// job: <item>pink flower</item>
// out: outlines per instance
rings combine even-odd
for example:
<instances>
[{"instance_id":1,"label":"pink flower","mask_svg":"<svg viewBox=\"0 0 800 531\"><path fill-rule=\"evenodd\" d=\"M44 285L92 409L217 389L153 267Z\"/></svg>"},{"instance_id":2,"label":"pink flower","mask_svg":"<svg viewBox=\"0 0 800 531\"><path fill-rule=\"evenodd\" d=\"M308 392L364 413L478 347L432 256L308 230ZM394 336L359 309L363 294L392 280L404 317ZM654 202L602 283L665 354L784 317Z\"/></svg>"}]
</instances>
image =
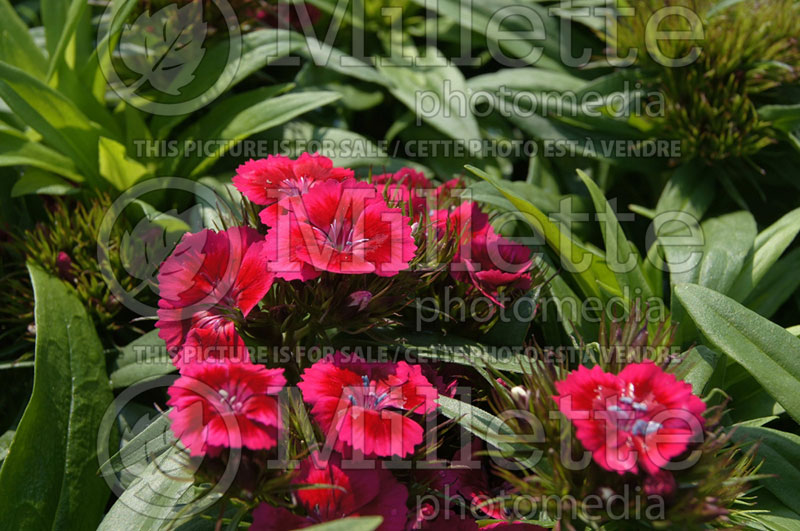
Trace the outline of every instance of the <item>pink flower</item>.
<instances>
[{"instance_id":1,"label":"pink flower","mask_svg":"<svg viewBox=\"0 0 800 531\"><path fill-rule=\"evenodd\" d=\"M436 390L422 374L421 367L409 365L405 362L391 363L367 363L356 357L347 359L340 352L331 358L322 359L304 371L299 384L304 400L312 405L312 414L327 435L334 429L336 437L334 447L339 453L351 449L359 451L368 457L398 455L403 457L414 452L415 446L423 441L423 427L402 411L423 414L435 410Z\"/></svg>"},{"instance_id":2,"label":"pink flower","mask_svg":"<svg viewBox=\"0 0 800 531\"><path fill-rule=\"evenodd\" d=\"M598 365L590 369L583 366L569 374L565 380L555 383L559 395L554 397L560 410L577 428L576 435L586 450L592 452L594 460L604 469L622 474L628 471L636 473L640 464L648 474L655 475L673 458L684 452L691 442L699 442L703 431L703 420L701 416L705 409L705 404L693 394L690 384L676 380L675 376L665 372L651 361L627 365L618 375L604 372Z\"/></svg>"},{"instance_id":3,"label":"pink flower","mask_svg":"<svg viewBox=\"0 0 800 531\"><path fill-rule=\"evenodd\" d=\"M181 368L181 375L168 390L169 398L167 404L173 408L169 414L172 431L190 452L191 456L201 456L225 447L232 448L244 447L255 450L270 449L276 445L279 419L278 404L274 397L286 383L282 369L268 369L263 366L249 363L223 362L207 362L188 363Z\"/></svg>"},{"instance_id":4,"label":"pink flower","mask_svg":"<svg viewBox=\"0 0 800 531\"><path fill-rule=\"evenodd\" d=\"M353 177L353 170L333 167L333 162L329 158L316 154L303 153L298 159L294 160L282 155L269 155L267 159L250 160L238 168L233 180L234 186L244 195L254 203L264 205L273 210L277 208L277 204L281 199L305 194L319 183L329 180L341 181Z\"/></svg>"},{"instance_id":5,"label":"pink flower","mask_svg":"<svg viewBox=\"0 0 800 531\"><path fill-rule=\"evenodd\" d=\"M423 217L428 209L426 196L424 190L432 190L435 185L422 173L410 168L403 168L394 173L381 174L373 176L372 181L377 187L380 194L391 204L401 203L406 206L403 212L416 219ZM435 198L431 193L431 203Z\"/></svg>"},{"instance_id":6,"label":"pink flower","mask_svg":"<svg viewBox=\"0 0 800 531\"><path fill-rule=\"evenodd\" d=\"M315 463L316 459L312 455L301 464L299 475L292 481L296 485L331 485L326 488L300 489L296 491L296 497L305 515L297 515L284 508L274 507L263 503L254 511L251 531L278 531L303 528L317 524L352 516L365 516L378 515L384 518L378 531L400 531L404 529L407 517L406 501L408 496L407 488L397 481L390 472L384 469L360 470L348 470L341 468L341 460L335 455L320 468Z\"/></svg>"},{"instance_id":7,"label":"pink flower","mask_svg":"<svg viewBox=\"0 0 800 531\"><path fill-rule=\"evenodd\" d=\"M460 282L471 283L475 288L498 304L497 296L500 289L527 290L531 285L530 269L532 264L530 250L497 234L489 223L488 215L482 212L476 203L464 202L453 211L441 210L434 212L431 219L442 237L448 234L457 239L458 247L451 266L451 277Z\"/></svg>"},{"instance_id":8,"label":"pink flower","mask_svg":"<svg viewBox=\"0 0 800 531\"><path fill-rule=\"evenodd\" d=\"M274 276L267 271L266 245L256 230L243 227L236 227L220 233L208 230L193 234L186 234L173 252L161 266L158 278L160 295L157 326L161 337L172 352L177 353L183 345L192 329L201 328L213 331L218 335L215 339L206 334L203 339L206 345L216 344L225 345L236 332L234 323L245 318L270 289Z\"/></svg>"},{"instance_id":9,"label":"pink flower","mask_svg":"<svg viewBox=\"0 0 800 531\"><path fill-rule=\"evenodd\" d=\"M281 204L287 211L283 213L262 211L262 221L272 227L265 238L273 260L269 267L277 276L289 280L309 280L317 277L324 271L345 274L360 274L373 273L379 276L392 276L407 268L414 257L416 249L407 217L399 209L388 207L371 184L350 180L341 182L330 180L319 184L303 195L285 199Z\"/></svg>"},{"instance_id":10,"label":"pink flower","mask_svg":"<svg viewBox=\"0 0 800 531\"><path fill-rule=\"evenodd\" d=\"M217 329L207 328L193 328L189 332L184 343L172 361L179 368L188 363L200 361L215 361L222 362L227 360L245 363L251 362L246 345L231 322L226 322L223 326Z\"/></svg>"}]
</instances>

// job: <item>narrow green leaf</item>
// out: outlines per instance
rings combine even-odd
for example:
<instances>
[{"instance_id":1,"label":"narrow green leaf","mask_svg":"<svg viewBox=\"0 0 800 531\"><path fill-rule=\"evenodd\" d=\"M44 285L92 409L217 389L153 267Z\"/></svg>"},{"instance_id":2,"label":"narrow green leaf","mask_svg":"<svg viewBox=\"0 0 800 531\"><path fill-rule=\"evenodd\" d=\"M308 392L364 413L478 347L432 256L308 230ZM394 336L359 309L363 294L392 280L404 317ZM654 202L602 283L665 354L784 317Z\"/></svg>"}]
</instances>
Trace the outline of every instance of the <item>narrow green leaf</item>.
<instances>
[{"instance_id":1,"label":"narrow green leaf","mask_svg":"<svg viewBox=\"0 0 800 531\"><path fill-rule=\"evenodd\" d=\"M755 240L753 251L749 256L741 272L728 292L729 296L735 300L742 301L750 294L753 289L763 278L792 242L800 231L800 207L788 213L759 234Z\"/></svg>"},{"instance_id":2,"label":"narrow green leaf","mask_svg":"<svg viewBox=\"0 0 800 531\"><path fill-rule=\"evenodd\" d=\"M531 224L534 230L545 238L546 242L558 255L562 265L568 272L572 273L586 296L592 296L601 297L601 292L597 282L597 277L594 272L594 268L601 269L605 266L598 265L594 260L594 256L583 247L577 245L570 235L563 233L555 223L545 214L529 202L521 199L507 190L506 185L491 177L480 169L467 165L466 169L471 172L494 185L525 217Z\"/></svg>"},{"instance_id":3,"label":"narrow green leaf","mask_svg":"<svg viewBox=\"0 0 800 531\"><path fill-rule=\"evenodd\" d=\"M592 180L582 170L577 170L578 175L589 191L594 203L597 214L605 218L599 220L606 248L606 264L616 264L610 267L614 273L620 286L626 286L630 288L634 297L640 296L644 299L653 298L653 292L644 275L641 268L641 258L636 248L628 240L617 218L615 208L607 201L602 192Z\"/></svg>"}]
</instances>

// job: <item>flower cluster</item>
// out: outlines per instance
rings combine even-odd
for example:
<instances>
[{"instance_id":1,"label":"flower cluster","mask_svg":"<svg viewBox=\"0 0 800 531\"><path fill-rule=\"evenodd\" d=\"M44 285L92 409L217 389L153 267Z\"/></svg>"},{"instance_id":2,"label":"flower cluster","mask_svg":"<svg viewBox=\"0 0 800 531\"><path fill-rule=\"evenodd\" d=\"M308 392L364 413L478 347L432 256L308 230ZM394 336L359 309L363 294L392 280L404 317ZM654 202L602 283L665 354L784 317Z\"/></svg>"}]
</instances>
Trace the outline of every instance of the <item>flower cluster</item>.
<instances>
[{"instance_id":1,"label":"flower cluster","mask_svg":"<svg viewBox=\"0 0 800 531\"><path fill-rule=\"evenodd\" d=\"M484 297L494 309L533 286L531 251L499 234L476 203L458 199L454 180L436 187L425 175L410 168L361 180L323 156L306 154L295 160L278 156L241 165L233 183L247 199L245 225L186 234L160 268L158 328L180 375L167 393L172 432L193 458L204 458L202 472L213 477L216 465L238 459L247 464L229 495L252 509L252 529L297 529L352 516L382 516L381 530L432 529L537 529L544 517L517 514L511 492L521 493L531 485L550 485L564 493L598 484L611 489L625 482L637 482L646 493L677 498L678 482L670 467L695 448L704 456L719 455L725 445L702 446L713 422L692 388L651 360L628 358L616 365L538 370L523 374L523 382L480 378L488 373L471 366L421 362L419 357L375 359L338 346L352 341L389 343L386 334L400 330L410 301L454 287L466 297ZM486 397L494 392L503 409L523 408L546 420L559 410L575 430L575 442L591 454L591 470L581 479L558 464L524 473L488 467L495 440L464 442L451 427L463 421L441 411L442 395L452 401L457 383L466 382ZM288 359L263 358L254 346L289 349ZM325 355L314 359L300 355L311 347L326 347ZM430 268L430 251L440 251L442 266ZM544 430L560 442L562 431L551 426ZM554 444L547 458L562 455ZM454 324L469 329L468 317ZM526 431L512 422L514 432Z\"/></svg>"}]
</instances>

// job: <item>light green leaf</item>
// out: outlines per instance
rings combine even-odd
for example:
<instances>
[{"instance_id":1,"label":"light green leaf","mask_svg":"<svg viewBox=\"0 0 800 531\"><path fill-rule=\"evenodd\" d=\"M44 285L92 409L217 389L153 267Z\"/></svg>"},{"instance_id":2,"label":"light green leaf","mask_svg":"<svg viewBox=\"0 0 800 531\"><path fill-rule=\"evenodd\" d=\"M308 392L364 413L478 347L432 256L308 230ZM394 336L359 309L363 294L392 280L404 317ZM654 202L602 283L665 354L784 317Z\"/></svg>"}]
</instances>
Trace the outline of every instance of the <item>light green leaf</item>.
<instances>
[{"instance_id":1,"label":"light green leaf","mask_svg":"<svg viewBox=\"0 0 800 531\"><path fill-rule=\"evenodd\" d=\"M693 284L683 284L675 287L675 294L702 333L713 347L740 364L757 380L766 391L778 401L795 420L800 420L800 358L797 354L800 350L800 340L775 323L771 322L729 298L713 290Z\"/></svg>"},{"instance_id":2,"label":"light green leaf","mask_svg":"<svg viewBox=\"0 0 800 531\"><path fill-rule=\"evenodd\" d=\"M306 530L317 531L373 531L377 529L383 521L383 517L379 516L367 516L365 517L353 517L340 519L333 521L320 524L305 528Z\"/></svg>"},{"instance_id":3,"label":"light green leaf","mask_svg":"<svg viewBox=\"0 0 800 531\"><path fill-rule=\"evenodd\" d=\"M127 155L125 146L117 141L105 137L101 137L98 144L99 160L99 168L101 176L105 179L118 190L123 191L128 189L149 173L148 169L140 163Z\"/></svg>"},{"instance_id":4,"label":"light green leaf","mask_svg":"<svg viewBox=\"0 0 800 531\"><path fill-rule=\"evenodd\" d=\"M38 79L44 79L47 68L47 60L33 40L25 23L19 16L9 0L0 0L0 18L3 22L2 30L0 30L0 61L24 70Z\"/></svg>"},{"instance_id":5,"label":"light green leaf","mask_svg":"<svg viewBox=\"0 0 800 531\"><path fill-rule=\"evenodd\" d=\"M0 508L5 526L10 529L94 529L102 517L110 490L97 474L97 434L102 417L112 398L106 374L103 350L91 321L73 289L35 266L29 266L35 296L36 352L33 392L0 473Z\"/></svg>"},{"instance_id":6,"label":"light green leaf","mask_svg":"<svg viewBox=\"0 0 800 531\"><path fill-rule=\"evenodd\" d=\"M693 393L700 396L704 395L708 391L709 383L718 367L718 363L720 356L715 352L702 345L693 347L674 372L678 378L692 385Z\"/></svg>"}]
</instances>

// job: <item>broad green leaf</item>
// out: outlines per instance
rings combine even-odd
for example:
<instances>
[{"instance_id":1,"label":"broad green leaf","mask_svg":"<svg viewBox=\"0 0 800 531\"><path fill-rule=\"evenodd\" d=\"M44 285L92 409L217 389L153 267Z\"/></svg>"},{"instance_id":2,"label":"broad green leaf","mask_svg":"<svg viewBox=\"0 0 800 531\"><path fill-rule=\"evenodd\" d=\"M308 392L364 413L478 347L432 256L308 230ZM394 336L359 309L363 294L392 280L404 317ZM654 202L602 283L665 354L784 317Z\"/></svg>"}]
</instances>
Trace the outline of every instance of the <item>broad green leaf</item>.
<instances>
[{"instance_id":1,"label":"broad green leaf","mask_svg":"<svg viewBox=\"0 0 800 531\"><path fill-rule=\"evenodd\" d=\"M392 94L417 116L442 133L453 139L464 142L465 147L471 154L476 154L470 145L470 141L480 140L481 137L477 122L468 103L465 79L459 69L452 64L421 67L409 67L387 64L381 64L378 71L390 81L389 89ZM455 97L448 97L448 94L463 95L463 98Z\"/></svg>"},{"instance_id":2,"label":"broad green leaf","mask_svg":"<svg viewBox=\"0 0 800 531\"><path fill-rule=\"evenodd\" d=\"M800 436L790 433L769 428L740 426L732 430L732 438L738 442L749 441L754 442L758 441L757 454L764 460L759 470L760 474L774 475L774 477L766 477L759 481L777 498L795 512L800 512L800 499L796 495L797 485L800 485Z\"/></svg>"},{"instance_id":3,"label":"broad green leaf","mask_svg":"<svg viewBox=\"0 0 800 531\"><path fill-rule=\"evenodd\" d=\"M102 417L112 398L107 378L103 350L92 323L73 289L35 266L29 266L35 297L36 353L33 392L0 473L0 507L5 525L10 529L94 529L101 519L109 493L107 485L97 474L97 434Z\"/></svg>"},{"instance_id":4,"label":"broad green leaf","mask_svg":"<svg viewBox=\"0 0 800 531\"><path fill-rule=\"evenodd\" d=\"M759 234L755 239L753 251L749 256L741 272L728 292L729 296L738 301L744 300L764 277L792 242L800 231L800 207L785 215Z\"/></svg>"},{"instance_id":5,"label":"broad green leaf","mask_svg":"<svg viewBox=\"0 0 800 531\"><path fill-rule=\"evenodd\" d=\"M51 22L48 34L48 38L55 37L57 30L53 31L54 26L61 24L61 29L58 33L58 38L55 48L51 46L51 38L48 42L48 48L50 52L48 71L46 76L48 81L50 80L65 60L64 55L66 50L72 39L81 19L89 8L89 3L81 0L72 0L68 8L64 14L66 16L56 21L49 20ZM60 11L55 17L60 17L62 13ZM48 6L52 3L48 1ZM46 19L51 19L51 17L46 17Z\"/></svg>"},{"instance_id":6,"label":"broad green leaf","mask_svg":"<svg viewBox=\"0 0 800 531\"><path fill-rule=\"evenodd\" d=\"M592 296L601 297L601 292L597 282L597 276L594 272L594 268L601 269L605 266L598 266L592 253L577 245L569 235L562 232L556 224L544 213L529 202L518 198L507 190L505 184L491 177L481 170L472 166L467 166L466 169L471 172L494 185L526 218L531 224L534 230L545 238L546 242L558 255L561 264L568 272L572 273L586 296Z\"/></svg>"},{"instance_id":7,"label":"broad green leaf","mask_svg":"<svg viewBox=\"0 0 800 531\"><path fill-rule=\"evenodd\" d=\"M78 192L77 188L58 176L35 167L31 167L26 169L24 174L14 185L11 191L11 197L19 197L32 194L57 195L64 195Z\"/></svg>"},{"instance_id":8,"label":"broad green leaf","mask_svg":"<svg viewBox=\"0 0 800 531\"><path fill-rule=\"evenodd\" d=\"M500 0L484 0L480 2L463 3L459 0L439 0L433 3L422 0L413 0L427 9L432 7L444 16L462 25L465 32L475 32L486 37L490 43L489 48L495 58L511 66L513 57L527 64L532 64L558 70L566 70L560 55L561 32L558 19L550 15L545 7L535 2L511 4ZM590 48L590 44L582 35L572 32L574 49L582 50ZM468 33L464 38L471 38Z\"/></svg>"},{"instance_id":9,"label":"broad green leaf","mask_svg":"<svg viewBox=\"0 0 800 531\"><path fill-rule=\"evenodd\" d=\"M686 213L694 218L699 224L714 197L714 181L704 171L703 164L698 161L692 161L681 166L674 171L661 194L657 203L656 210L657 215L661 214L660 223L656 228L656 235L662 235L658 228L669 218L668 214L676 212Z\"/></svg>"},{"instance_id":10,"label":"broad green leaf","mask_svg":"<svg viewBox=\"0 0 800 531\"><path fill-rule=\"evenodd\" d=\"M110 138L101 137L98 144L99 162L99 170L102 177L118 190L123 191L128 189L149 173L148 169L135 159L129 157L127 153L124 145Z\"/></svg>"},{"instance_id":11,"label":"broad green leaf","mask_svg":"<svg viewBox=\"0 0 800 531\"><path fill-rule=\"evenodd\" d=\"M98 527L98 531L117 531L121 529L135 529L143 531L152 531L168 528L172 524L185 522L187 518L181 519L181 509L196 498L194 491L192 473L187 467L187 455L176 446L172 446L169 450L160 455L150 463L138 479L129 485L107 513Z\"/></svg>"},{"instance_id":12,"label":"broad green leaf","mask_svg":"<svg viewBox=\"0 0 800 531\"><path fill-rule=\"evenodd\" d=\"M653 292L641 269L641 259L637 250L628 240L617 218L615 208L607 201L602 192L592 180L582 170L577 170L578 175L588 189L594 203L606 247L606 263L615 265L609 265L616 277L620 286L626 286L630 288L634 297L640 296L644 299L653 298ZM604 221L600 216L605 217Z\"/></svg>"},{"instance_id":13,"label":"broad green leaf","mask_svg":"<svg viewBox=\"0 0 800 531\"><path fill-rule=\"evenodd\" d=\"M33 141L22 133L12 128L0 127L0 166L31 166L63 176L74 182L81 182L85 179L78 171L71 159L48 147Z\"/></svg>"},{"instance_id":14,"label":"broad green leaf","mask_svg":"<svg viewBox=\"0 0 800 531\"><path fill-rule=\"evenodd\" d=\"M384 518L380 516L366 516L364 517L354 517L344 518L329 522L312 526L304 529L314 531L375 531L381 524Z\"/></svg>"},{"instance_id":15,"label":"broad green leaf","mask_svg":"<svg viewBox=\"0 0 800 531\"><path fill-rule=\"evenodd\" d=\"M800 350L800 340L775 323L771 322L722 294L701 286L683 283L675 288L675 294L705 337L716 350L725 354L745 368L763 387L766 391L778 401L795 420L800 420L800 359L797 355Z\"/></svg>"},{"instance_id":16,"label":"broad green leaf","mask_svg":"<svg viewBox=\"0 0 800 531\"><path fill-rule=\"evenodd\" d=\"M474 91L494 91L504 87L511 91L535 92L540 91L576 91L586 85L586 81L566 73L532 67L502 69L495 72L472 77L467 80L467 87Z\"/></svg>"},{"instance_id":17,"label":"broad green leaf","mask_svg":"<svg viewBox=\"0 0 800 531\"><path fill-rule=\"evenodd\" d=\"M791 510L768 491L761 489L756 494L756 509L760 512L754 512L749 516L764 526L763 531L796 531L800 525L800 514Z\"/></svg>"}]
</instances>

